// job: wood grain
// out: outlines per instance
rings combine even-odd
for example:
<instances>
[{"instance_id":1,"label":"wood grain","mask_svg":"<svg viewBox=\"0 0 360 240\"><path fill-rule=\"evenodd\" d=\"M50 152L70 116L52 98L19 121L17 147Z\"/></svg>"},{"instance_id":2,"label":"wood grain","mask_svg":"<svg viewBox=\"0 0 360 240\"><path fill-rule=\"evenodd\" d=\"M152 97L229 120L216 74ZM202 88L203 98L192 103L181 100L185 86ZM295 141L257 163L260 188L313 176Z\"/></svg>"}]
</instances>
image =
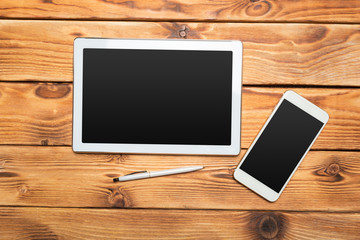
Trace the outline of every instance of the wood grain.
<instances>
[{"instance_id":1,"label":"wood grain","mask_svg":"<svg viewBox=\"0 0 360 240\"><path fill-rule=\"evenodd\" d=\"M172 210L165 211L161 210L85 209L32 208L0 208L0 228L1 234L0 239L315 239L357 239L360 226L360 214L354 213L329 213L325 215L320 213L304 213L236 211Z\"/></svg>"},{"instance_id":2,"label":"wood grain","mask_svg":"<svg viewBox=\"0 0 360 240\"><path fill-rule=\"evenodd\" d=\"M222 156L187 156L153 155L77 154L73 153L70 147L0 146L0 205L9 206L86 207L141 208L211 209L268 210L313 211L360 211L360 205L358 200L360 196L360 152L310 151L277 202L271 204L234 180L232 176L234 170L244 152L239 156L230 157ZM196 172L142 180L117 183L113 183L112 178L141 170L160 170L190 165L203 165L206 169Z\"/></svg>"},{"instance_id":3,"label":"wood grain","mask_svg":"<svg viewBox=\"0 0 360 240\"><path fill-rule=\"evenodd\" d=\"M0 0L0 239L358 239L360 230L360 60L360 1L312 0L244 0L236 1L190 0L154 1L138 0ZM209 156L110 154L76 154L71 150L72 120L73 40L77 37L185 39L214 39L241 40L244 44L243 69L243 84L242 111L242 150L240 156ZM278 201L271 204L235 181L232 176L234 169L284 91L290 87L328 112L330 121L313 147L317 151L310 151ZM192 173L120 183L112 183L112 178L140 170L160 170L191 165L204 165L205 169Z\"/></svg>"},{"instance_id":4,"label":"wood grain","mask_svg":"<svg viewBox=\"0 0 360 240\"><path fill-rule=\"evenodd\" d=\"M72 84L63 83L59 84L49 83L10 83L0 83L0 144L39 145L71 145L72 135ZM360 89L335 89L319 88L313 89L297 88L296 91L329 113L330 119L324 130L313 146L314 149L360 149ZM270 88L244 87L242 99L242 122L241 147L247 149L281 97L287 89L283 88Z\"/></svg>"},{"instance_id":5,"label":"wood grain","mask_svg":"<svg viewBox=\"0 0 360 240\"><path fill-rule=\"evenodd\" d=\"M208 21L244 21L255 22L259 21L264 22L331 22L329 23L345 22L360 23L360 18L359 14L360 8L360 3L356 0L339 1L335 0L319 0L315 1L307 0L298 1L284 0L280 1L270 0L259 0L222 1L200 0L196 1L184 0L165 1L157 0L148 1L140 0L125 1L119 0L104 0L100 1L92 0L80 0L76 1L66 0L44 0L40 1L34 0L2 0L0 6L0 18L63 19L91 19L122 20L185 20Z\"/></svg>"},{"instance_id":6,"label":"wood grain","mask_svg":"<svg viewBox=\"0 0 360 240\"><path fill-rule=\"evenodd\" d=\"M71 144L72 134L72 84L43 84L21 83L0 83L0 144L10 144L57 145Z\"/></svg>"},{"instance_id":7,"label":"wood grain","mask_svg":"<svg viewBox=\"0 0 360 240\"><path fill-rule=\"evenodd\" d=\"M360 89L320 89L322 88L310 89L298 88L293 90L306 98L324 110L329 114L330 118L322 133L313 145L313 149L360 149ZM278 88L261 88L243 87L242 118L242 128L241 143L243 148L248 148L262 126L283 94L288 89Z\"/></svg>"},{"instance_id":8,"label":"wood grain","mask_svg":"<svg viewBox=\"0 0 360 240\"><path fill-rule=\"evenodd\" d=\"M42 81L71 82L73 78L72 64L73 52L73 40L77 37L132 38L161 38L214 39L229 39L240 40L244 42L243 73L243 84L293 85L360 86L360 30L359 25L327 25L297 24L266 24L232 23L198 23L134 22L110 22L48 21L36 21L0 20L0 81Z\"/></svg>"}]
</instances>

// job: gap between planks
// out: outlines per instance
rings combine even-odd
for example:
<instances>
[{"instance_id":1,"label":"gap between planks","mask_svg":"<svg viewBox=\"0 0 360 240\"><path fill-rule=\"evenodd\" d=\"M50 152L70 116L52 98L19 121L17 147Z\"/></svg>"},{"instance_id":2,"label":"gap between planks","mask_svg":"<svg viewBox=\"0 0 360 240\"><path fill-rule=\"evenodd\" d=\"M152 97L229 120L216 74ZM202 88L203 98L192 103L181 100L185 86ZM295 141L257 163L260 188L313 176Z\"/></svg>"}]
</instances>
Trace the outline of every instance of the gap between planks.
<instances>
[{"instance_id":1,"label":"gap between planks","mask_svg":"<svg viewBox=\"0 0 360 240\"><path fill-rule=\"evenodd\" d=\"M194 19L174 19L164 18L158 19L136 18L138 19L122 18L117 19L113 18L106 19L104 18L80 18L82 19L76 18L32 18L10 17L0 17L0 21L7 20L32 21L68 21L77 22L75 21L82 22L150 22L148 23L155 22L166 22L173 23L177 22L188 23L241 23L248 24L246 23L255 24L298 24L321 25L356 25L360 24L360 22L344 22L338 21L340 22L320 21L287 21L265 20L256 20L252 21L246 20L248 21L242 20L226 20Z\"/></svg>"},{"instance_id":2,"label":"gap between planks","mask_svg":"<svg viewBox=\"0 0 360 240\"><path fill-rule=\"evenodd\" d=\"M0 146L5 146L14 147L18 146L19 147L46 147L67 148L72 147L72 145L45 145L25 144L0 144ZM321 151L340 152L360 152L360 149L324 149L312 148L308 151L317 152ZM128 155L128 153L116 153L96 152L89 152L85 154L98 154L117 155ZM247 148L242 148L239 150L243 151L247 151L249 149ZM168 156L172 156L175 154L161 154L161 155ZM221 156L228 157L228 155L215 155L217 156ZM198 156L196 155L182 155L185 156ZM136 153L131 153L131 155L136 155ZM160 154L148 154L151 155L158 155Z\"/></svg>"},{"instance_id":3,"label":"gap between planks","mask_svg":"<svg viewBox=\"0 0 360 240\"><path fill-rule=\"evenodd\" d=\"M320 210L274 210L268 209L270 210L252 209L220 209L208 208L210 209L202 208L161 208L149 207L145 208L137 207L126 208L112 207L82 207L60 206L52 206L34 205L30 206L22 205L0 205L0 209L3 208L7 208L11 209L15 208L20 209L24 209L28 208L29 209L33 208L48 209L69 209L90 210L94 209L97 210L124 211L135 211L139 210L146 211L189 211L198 212L202 211L213 212L254 212L269 213L273 212L290 213L321 213L328 214L326 213L343 214L360 214L360 211L350 211L342 210L336 211L326 210L328 211Z\"/></svg>"},{"instance_id":4,"label":"gap between planks","mask_svg":"<svg viewBox=\"0 0 360 240\"><path fill-rule=\"evenodd\" d=\"M295 85L287 84L242 84L242 87L261 88L282 88L307 89L311 88L318 89L359 89L360 87L360 86L353 86L331 85L316 85L294 84ZM0 83L19 84L73 84L73 81L69 82L67 81L51 81L31 80L0 80Z\"/></svg>"}]
</instances>

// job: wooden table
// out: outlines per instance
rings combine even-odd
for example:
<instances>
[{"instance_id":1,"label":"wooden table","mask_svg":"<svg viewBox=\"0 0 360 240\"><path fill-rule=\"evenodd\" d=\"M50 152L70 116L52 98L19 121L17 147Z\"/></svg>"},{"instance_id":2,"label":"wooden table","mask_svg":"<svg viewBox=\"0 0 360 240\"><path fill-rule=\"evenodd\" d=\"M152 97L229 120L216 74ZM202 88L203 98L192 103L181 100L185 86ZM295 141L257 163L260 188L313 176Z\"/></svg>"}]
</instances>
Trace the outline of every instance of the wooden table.
<instances>
[{"instance_id":1,"label":"wooden table","mask_svg":"<svg viewBox=\"0 0 360 240\"><path fill-rule=\"evenodd\" d=\"M360 2L356 0L339 1L335 0L300 1L284 0L261 0L221 1L199 0L150 1L142 0L127 1L117 0L0 0L0 239L174 239L360 239ZM187 156L116 154L74 154L71 147L72 123L73 40L78 37L135 38L236 39L244 42L243 73L242 150L240 156ZM235 167L282 94L286 89L293 89L327 111L330 116L329 122L278 201L269 203L235 181L232 176ZM206 169L194 173L121 183L113 183L111 178L138 170L159 170L190 165L205 165Z\"/></svg>"}]
</instances>

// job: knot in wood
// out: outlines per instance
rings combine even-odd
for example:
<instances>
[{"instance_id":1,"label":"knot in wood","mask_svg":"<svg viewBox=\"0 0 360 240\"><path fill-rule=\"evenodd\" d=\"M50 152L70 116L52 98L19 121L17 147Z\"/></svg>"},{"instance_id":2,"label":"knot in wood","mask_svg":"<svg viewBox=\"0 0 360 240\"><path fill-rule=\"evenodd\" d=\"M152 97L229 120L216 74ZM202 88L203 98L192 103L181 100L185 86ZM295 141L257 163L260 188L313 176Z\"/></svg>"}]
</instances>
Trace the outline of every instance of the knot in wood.
<instances>
[{"instance_id":1,"label":"knot in wood","mask_svg":"<svg viewBox=\"0 0 360 240\"><path fill-rule=\"evenodd\" d=\"M119 164L123 162L125 162L124 156L122 154L119 154L115 155L109 155L105 158L108 159L107 162L112 163Z\"/></svg>"},{"instance_id":2,"label":"knot in wood","mask_svg":"<svg viewBox=\"0 0 360 240\"><path fill-rule=\"evenodd\" d=\"M249 220L248 225L251 235L252 233L251 239L283 239L287 228L287 220L285 215L280 213L270 212L254 212L249 215Z\"/></svg>"},{"instance_id":3,"label":"knot in wood","mask_svg":"<svg viewBox=\"0 0 360 240\"><path fill-rule=\"evenodd\" d=\"M269 2L265 0L263 1L254 0L250 0L250 4L249 5L246 9L245 11L247 15L253 17L257 17L262 16L266 14L271 10L272 6Z\"/></svg>"},{"instance_id":4,"label":"knot in wood","mask_svg":"<svg viewBox=\"0 0 360 240\"><path fill-rule=\"evenodd\" d=\"M262 237L263 237L266 239L272 239L277 236L277 235L279 231L279 225L277 221L273 216L269 215L264 215L260 220L258 226L258 230Z\"/></svg>"},{"instance_id":5,"label":"knot in wood","mask_svg":"<svg viewBox=\"0 0 360 240\"><path fill-rule=\"evenodd\" d=\"M336 163L333 163L329 165L326 169L326 173L327 173L332 176L336 176L340 171L341 170L340 165Z\"/></svg>"},{"instance_id":6,"label":"knot in wood","mask_svg":"<svg viewBox=\"0 0 360 240\"><path fill-rule=\"evenodd\" d=\"M42 84L35 90L35 94L39 97L47 99L55 99L62 98L68 95L71 91L71 89L69 85L67 84Z\"/></svg>"},{"instance_id":7,"label":"knot in wood","mask_svg":"<svg viewBox=\"0 0 360 240\"><path fill-rule=\"evenodd\" d=\"M25 195L28 189L27 189L26 185L23 184L19 187L18 191L19 195Z\"/></svg>"},{"instance_id":8,"label":"knot in wood","mask_svg":"<svg viewBox=\"0 0 360 240\"><path fill-rule=\"evenodd\" d=\"M185 38L187 34L186 31L182 30L180 31L179 32L179 36L183 38Z\"/></svg>"},{"instance_id":9,"label":"knot in wood","mask_svg":"<svg viewBox=\"0 0 360 240\"><path fill-rule=\"evenodd\" d=\"M111 192L108 197L108 200L112 207L118 207L122 208L130 206L130 202L127 196L123 190L117 189L114 190L110 189Z\"/></svg>"},{"instance_id":10,"label":"knot in wood","mask_svg":"<svg viewBox=\"0 0 360 240\"><path fill-rule=\"evenodd\" d=\"M49 141L48 139L44 139L46 140L41 140L41 145L43 146L47 146Z\"/></svg>"},{"instance_id":11,"label":"knot in wood","mask_svg":"<svg viewBox=\"0 0 360 240\"><path fill-rule=\"evenodd\" d=\"M186 38L187 36L187 31L190 29L185 25L181 25L179 31L179 37L182 38Z\"/></svg>"}]
</instances>

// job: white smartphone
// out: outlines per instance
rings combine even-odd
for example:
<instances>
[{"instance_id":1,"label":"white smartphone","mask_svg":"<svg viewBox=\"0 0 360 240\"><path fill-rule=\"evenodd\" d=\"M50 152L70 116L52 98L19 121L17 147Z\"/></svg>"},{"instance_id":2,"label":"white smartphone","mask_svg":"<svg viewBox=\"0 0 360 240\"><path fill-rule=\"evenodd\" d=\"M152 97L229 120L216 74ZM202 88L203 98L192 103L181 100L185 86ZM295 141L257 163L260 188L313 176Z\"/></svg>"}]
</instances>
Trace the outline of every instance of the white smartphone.
<instances>
[{"instance_id":1,"label":"white smartphone","mask_svg":"<svg viewBox=\"0 0 360 240\"><path fill-rule=\"evenodd\" d=\"M294 173L329 119L329 115L326 112L293 91L287 91L283 95L276 107L262 128L239 164L234 173L234 178L241 183L269 201L273 202L277 200Z\"/></svg>"}]
</instances>

